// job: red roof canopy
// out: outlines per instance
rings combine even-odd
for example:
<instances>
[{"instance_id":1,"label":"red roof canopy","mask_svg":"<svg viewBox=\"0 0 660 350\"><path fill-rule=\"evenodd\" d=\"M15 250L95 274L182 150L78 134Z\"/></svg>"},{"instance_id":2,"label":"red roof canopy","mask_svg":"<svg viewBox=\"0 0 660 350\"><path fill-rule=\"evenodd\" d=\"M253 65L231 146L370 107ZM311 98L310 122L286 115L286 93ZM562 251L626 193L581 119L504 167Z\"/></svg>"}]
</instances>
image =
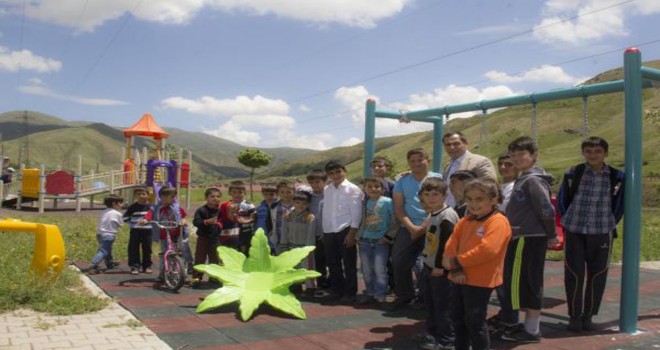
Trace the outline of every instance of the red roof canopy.
<instances>
[{"instance_id":1,"label":"red roof canopy","mask_svg":"<svg viewBox=\"0 0 660 350\"><path fill-rule=\"evenodd\" d=\"M155 139L163 139L169 137L170 135L157 125L152 115L147 113L142 116L135 124L130 127L123 130L124 135L125 137L136 136L143 136L152 137Z\"/></svg>"}]
</instances>

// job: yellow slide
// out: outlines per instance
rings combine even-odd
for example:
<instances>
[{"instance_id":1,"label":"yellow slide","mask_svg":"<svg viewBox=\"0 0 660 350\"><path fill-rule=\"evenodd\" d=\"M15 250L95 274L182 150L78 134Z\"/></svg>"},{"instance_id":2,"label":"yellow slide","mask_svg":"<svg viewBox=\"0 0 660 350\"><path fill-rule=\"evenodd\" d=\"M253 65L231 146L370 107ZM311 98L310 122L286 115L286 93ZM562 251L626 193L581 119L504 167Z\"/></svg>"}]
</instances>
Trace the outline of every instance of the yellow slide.
<instances>
[{"instance_id":1,"label":"yellow slide","mask_svg":"<svg viewBox=\"0 0 660 350\"><path fill-rule=\"evenodd\" d=\"M30 232L35 234L34 254L31 266L34 272L41 275L45 275L50 270L59 275L65 264L65 251L63 239L59 229L56 225L24 222L20 220L12 219L0 220L0 231L5 232Z\"/></svg>"}]
</instances>

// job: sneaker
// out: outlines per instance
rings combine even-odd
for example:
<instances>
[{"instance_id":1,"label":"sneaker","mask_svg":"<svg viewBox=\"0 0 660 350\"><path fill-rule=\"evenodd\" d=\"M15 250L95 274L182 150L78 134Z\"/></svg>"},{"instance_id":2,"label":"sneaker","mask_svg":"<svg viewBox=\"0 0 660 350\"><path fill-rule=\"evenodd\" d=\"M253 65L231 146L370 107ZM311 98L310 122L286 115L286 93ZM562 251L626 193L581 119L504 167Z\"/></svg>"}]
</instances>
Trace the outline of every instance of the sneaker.
<instances>
[{"instance_id":1,"label":"sneaker","mask_svg":"<svg viewBox=\"0 0 660 350\"><path fill-rule=\"evenodd\" d=\"M364 295L363 297L359 299L356 303L356 306L368 306L373 305L377 303L377 301L373 296L369 295Z\"/></svg>"},{"instance_id":2,"label":"sneaker","mask_svg":"<svg viewBox=\"0 0 660 350\"><path fill-rule=\"evenodd\" d=\"M395 311L405 306L409 305L412 300L413 299L407 299L397 298L397 299L387 304L386 310L391 311Z\"/></svg>"},{"instance_id":3,"label":"sneaker","mask_svg":"<svg viewBox=\"0 0 660 350\"><path fill-rule=\"evenodd\" d=\"M94 265L95 266L90 267L87 272L88 275L95 275L101 273L101 271L98 266Z\"/></svg>"},{"instance_id":4,"label":"sneaker","mask_svg":"<svg viewBox=\"0 0 660 350\"><path fill-rule=\"evenodd\" d=\"M137 275L139 274L139 270L136 268L131 268L130 273L133 275Z\"/></svg>"},{"instance_id":5,"label":"sneaker","mask_svg":"<svg viewBox=\"0 0 660 350\"><path fill-rule=\"evenodd\" d=\"M342 304L347 305L354 305L356 301L356 296L352 295L345 295L338 301Z\"/></svg>"},{"instance_id":6,"label":"sneaker","mask_svg":"<svg viewBox=\"0 0 660 350\"><path fill-rule=\"evenodd\" d=\"M149 274L153 273L153 272L152 268L148 267L149 268L145 268L144 271L145 274Z\"/></svg>"},{"instance_id":7,"label":"sneaker","mask_svg":"<svg viewBox=\"0 0 660 350\"><path fill-rule=\"evenodd\" d=\"M524 324L520 324L509 331L504 332L504 333L501 337L502 340L517 342L522 343L536 343L540 342L541 335L540 333L535 335L528 333L525 329Z\"/></svg>"},{"instance_id":8,"label":"sneaker","mask_svg":"<svg viewBox=\"0 0 660 350\"><path fill-rule=\"evenodd\" d=\"M493 334L503 332L509 329L514 327L518 324L514 323L509 323L504 321L497 315L495 315L487 319L487 324L489 332Z\"/></svg>"},{"instance_id":9,"label":"sneaker","mask_svg":"<svg viewBox=\"0 0 660 350\"><path fill-rule=\"evenodd\" d=\"M426 332L420 332L415 334L410 338L415 342L419 343L428 342L436 339L433 336Z\"/></svg>"},{"instance_id":10,"label":"sneaker","mask_svg":"<svg viewBox=\"0 0 660 350\"><path fill-rule=\"evenodd\" d=\"M583 329L583 322L581 318L577 318L571 317L567 326L567 330L574 332L581 332Z\"/></svg>"},{"instance_id":11,"label":"sneaker","mask_svg":"<svg viewBox=\"0 0 660 350\"><path fill-rule=\"evenodd\" d=\"M452 345L444 345L437 342L435 338L431 337L431 340L427 342L420 343L419 346L421 349L428 350L454 350L454 346Z\"/></svg>"},{"instance_id":12,"label":"sneaker","mask_svg":"<svg viewBox=\"0 0 660 350\"><path fill-rule=\"evenodd\" d=\"M106 263L107 269L112 269L117 267L121 264L120 263L119 261L114 261L113 259L113 261Z\"/></svg>"}]
</instances>

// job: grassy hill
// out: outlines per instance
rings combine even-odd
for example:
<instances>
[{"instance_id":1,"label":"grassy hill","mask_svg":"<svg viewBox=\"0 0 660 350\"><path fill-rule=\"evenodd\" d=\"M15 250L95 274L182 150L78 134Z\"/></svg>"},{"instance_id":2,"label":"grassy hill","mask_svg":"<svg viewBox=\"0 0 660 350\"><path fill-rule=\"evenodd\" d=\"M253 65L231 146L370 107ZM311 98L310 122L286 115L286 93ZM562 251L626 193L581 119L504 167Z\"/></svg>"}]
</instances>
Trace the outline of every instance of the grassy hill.
<instances>
[{"instance_id":1,"label":"grassy hill","mask_svg":"<svg viewBox=\"0 0 660 350\"><path fill-rule=\"evenodd\" d=\"M0 114L0 127L5 143L5 150L16 162L19 148L27 134L30 141L30 159L33 166L40 164L53 168L59 165L66 169L75 169L78 153L84 156L84 169L98 168L102 171L119 166L124 138L120 128L99 123L79 122L67 122L55 117L35 112L28 112L28 129L24 123L25 111L17 111ZM582 128L582 98L540 103L537 108L539 144L541 151L540 164L558 178L567 167L581 160L579 146L583 136L576 132ZM250 171L235 159L244 146L203 133L186 131L174 128L165 128L171 135L167 142L192 151L194 178L201 183L213 182L220 178L245 178ZM483 117L451 119L445 126L446 131L456 130L468 135L471 150L494 159L506 150L507 144L518 136L531 134L531 106L515 106L489 114L485 121L487 133L481 137ZM259 170L258 179L270 179L280 177L303 177L312 168L321 168L329 159L336 159L348 165L349 179L358 180L362 177L363 143L349 147L340 147L320 152L306 149L284 148L262 149L273 156L272 164ZM588 110L590 135L598 135L606 138L610 143L609 163L623 167L624 127L623 93L590 96ZM660 114L660 94L657 88L644 90L644 176L660 176ZM431 151L433 143L432 131L399 136L378 138L376 142L376 152L394 161L396 172L407 169L405 154L410 148L421 147ZM590 79L586 84L622 79L622 69L613 69ZM152 146L150 139L136 138L136 143L139 148ZM660 68L660 60L643 64L650 67Z\"/></svg>"},{"instance_id":2,"label":"grassy hill","mask_svg":"<svg viewBox=\"0 0 660 350\"><path fill-rule=\"evenodd\" d=\"M0 129L4 143L5 154L11 157L13 166L18 162L20 146L29 140L29 154L30 166L38 166L43 163L48 169L59 167L66 169L75 170L78 160L78 155L83 155L83 171L91 170L106 171L110 169L119 169L123 157L121 151L126 142L121 128L100 123L80 122L68 122L56 117L32 111L16 111L0 114ZM209 182L222 178L246 177L249 173L249 169L237 162L237 155L246 147L233 142L202 133L185 131L174 128L165 128L171 135L166 142L193 152L193 170L196 181ZM319 152L311 149L281 148L262 149L273 156L273 160L267 169L286 163L293 159ZM152 139L137 137L134 142L138 148L153 147Z\"/></svg>"},{"instance_id":3,"label":"grassy hill","mask_svg":"<svg viewBox=\"0 0 660 350\"><path fill-rule=\"evenodd\" d=\"M583 102L581 98L540 103L537 107L537 116L541 166L557 177L561 176L566 168L581 160L579 148L583 136L574 131L582 129ZM517 137L531 134L531 120L532 110L531 105L511 107L490 114L486 119L487 133L481 141L482 117L451 119L445 126L446 131L461 131L469 138L471 150L494 159L500 154L505 152L508 143ZM589 135L597 135L606 138L610 142L609 162L616 166L623 167L624 147L624 115L623 92L589 97L588 116ZM337 159L348 165L349 178L356 180L362 177L363 161L363 143L349 147L336 148L303 157L294 162L277 167L263 174L263 176L300 176L313 167L321 167L328 159ZM660 137L660 94L657 88L644 90L644 163L643 170L645 176L660 176ZM432 131L392 137L380 138L376 139L376 153L387 157L395 162L395 171L401 171L407 168L405 157L407 150L416 147L422 147L431 152L433 146ZM622 69L613 69L590 79L586 84L622 79ZM660 69L660 61L651 61L643 65Z\"/></svg>"}]
</instances>

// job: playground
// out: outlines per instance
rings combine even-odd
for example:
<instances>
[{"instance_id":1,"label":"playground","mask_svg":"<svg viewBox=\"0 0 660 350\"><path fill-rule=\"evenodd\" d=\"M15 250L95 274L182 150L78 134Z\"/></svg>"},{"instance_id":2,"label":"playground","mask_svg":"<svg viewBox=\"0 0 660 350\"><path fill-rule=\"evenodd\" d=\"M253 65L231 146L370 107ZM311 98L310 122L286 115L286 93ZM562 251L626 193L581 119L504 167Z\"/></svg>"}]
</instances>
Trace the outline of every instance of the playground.
<instances>
[{"instance_id":1,"label":"playground","mask_svg":"<svg viewBox=\"0 0 660 350\"><path fill-rule=\"evenodd\" d=\"M120 193L129 202L132 197L132 189L136 187L145 187L152 188L151 196L155 196L160 188L166 185L176 187L179 193L182 188L186 190L185 206L190 206L190 168L192 153L180 151L178 160L171 160L165 149L165 140L170 136L155 121L151 114L144 114L134 125L122 130L127 143L122 152L124 159L117 170L111 170L107 172L84 174L82 169L83 157L78 155L78 165L75 171L62 170L46 171L45 164L38 168L26 168L22 166L18 172L11 168L11 177L4 177L0 192L3 206L13 206L17 209L22 209L25 204L36 205L39 213L44 213L46 201L51 202L53 209L58 209L58 204L65 200L75 202L74 211L81 212L84 201L88 202L91 209L95 205L94 197L101 199L103 194ZM146 147L140 152L134 145L134 137L146 137L154 139L154 146L150 151ZM3 157L3 170L10 159ZM184 153L188 154L185 162L183 158Z\"/></svg>"}]
</instances>

